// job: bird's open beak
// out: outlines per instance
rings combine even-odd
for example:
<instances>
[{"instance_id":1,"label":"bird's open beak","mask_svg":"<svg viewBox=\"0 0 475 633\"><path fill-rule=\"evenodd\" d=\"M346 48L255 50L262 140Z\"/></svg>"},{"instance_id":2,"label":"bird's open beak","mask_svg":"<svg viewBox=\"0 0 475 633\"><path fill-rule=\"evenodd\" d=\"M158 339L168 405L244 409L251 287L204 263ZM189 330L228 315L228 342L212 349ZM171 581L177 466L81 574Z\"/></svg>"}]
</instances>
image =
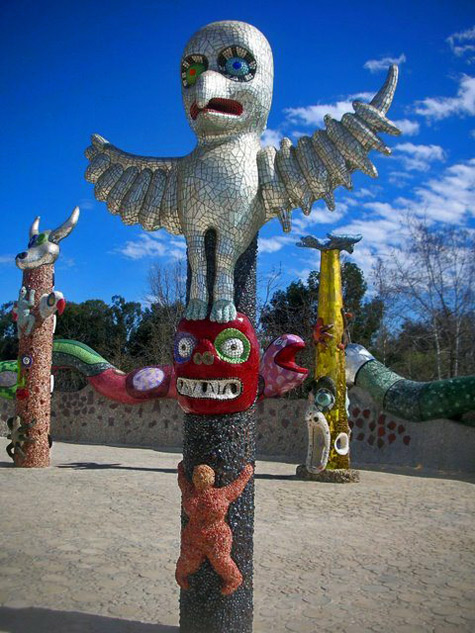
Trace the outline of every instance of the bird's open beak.
<instances>
[{"instance_id":1,"label":"bird's open beak","mask_svg":"<svg viewBox=\"0 0 475 633\"><path fill-rule=\"evenodd\" d=\"M194 121L200 113L208 111L235 116L239 116L243 113L243 108L242 104L235 100L222 98L211 98L204 108L199 108L195 100L190 108L190 115Z\"/></svg>"}]
</instances>

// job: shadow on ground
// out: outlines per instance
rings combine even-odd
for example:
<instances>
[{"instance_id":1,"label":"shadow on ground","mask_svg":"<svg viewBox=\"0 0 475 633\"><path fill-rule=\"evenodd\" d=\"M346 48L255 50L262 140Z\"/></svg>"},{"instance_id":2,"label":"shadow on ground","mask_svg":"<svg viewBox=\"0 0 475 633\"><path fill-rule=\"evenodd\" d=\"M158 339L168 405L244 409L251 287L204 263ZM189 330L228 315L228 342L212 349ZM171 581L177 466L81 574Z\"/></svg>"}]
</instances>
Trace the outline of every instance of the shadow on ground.
<instances>
[{"instance_id":1,"label":"shadow on ground","mask_svg":"<svg viewBox=\"0 0 475 633\"><path fill-rule=\"evenodd\" d=\"M95 470L109 469L122 470L156 472L168 474L177 474L177 470L173 468L154 468L130 466L124 466L118 463L107 463L85 462L73 462L69 463L59 464L55 467L65 469L88 470L88 469Z\"/></svg>"},{"instance_id":2,"label":"shadow on ground","mask_svg":"<svg viewBox=\"0 0 475 633\"><path fill-rule=\"evenodd\" d=\"M152 624L106 617L87 613L56 611L40 608L27 608L17 609L5 607L0 607L0 633L7 633L179 633L179 627L159 624Z\"/></svg>"},{"instance_id":3,"label":"shadow on ground","mask_svg":"<svg viewBox=\"0 0 475 633\"><path fill-rule=\"evenodd\" d=\"M70 462L72 463L58 464L57 467L64 469L89 470L87 469L96 470L108 469L159 472L169 474L177 474L177 470L169 468L152 468L129 466L123 466L117 463L112 463L80 462ZM296 479L295 475L284 475L262 474L255 474L255 479L282 480L294 480Z\"/></svg>"}]
</instances>

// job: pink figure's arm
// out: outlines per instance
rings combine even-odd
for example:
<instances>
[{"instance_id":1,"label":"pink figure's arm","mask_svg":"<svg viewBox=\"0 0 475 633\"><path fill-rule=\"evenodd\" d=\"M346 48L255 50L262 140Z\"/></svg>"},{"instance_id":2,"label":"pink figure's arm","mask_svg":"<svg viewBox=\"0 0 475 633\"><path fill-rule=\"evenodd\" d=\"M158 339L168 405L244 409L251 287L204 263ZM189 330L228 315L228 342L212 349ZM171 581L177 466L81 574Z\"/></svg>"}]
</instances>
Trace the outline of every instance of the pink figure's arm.
<instances>
[{"instance_id":1,"label":"pink figure's arm","mask_svg":"<svg viewBox=\"0 0 475 633\"><path fill-rule=\"evenodd\" d=\"M236 480L226 486L223 490L226 497L230 502L234 501L241 495L254 472L254 468L251 464L247 464Z\"/></svg>"}]
</instances>

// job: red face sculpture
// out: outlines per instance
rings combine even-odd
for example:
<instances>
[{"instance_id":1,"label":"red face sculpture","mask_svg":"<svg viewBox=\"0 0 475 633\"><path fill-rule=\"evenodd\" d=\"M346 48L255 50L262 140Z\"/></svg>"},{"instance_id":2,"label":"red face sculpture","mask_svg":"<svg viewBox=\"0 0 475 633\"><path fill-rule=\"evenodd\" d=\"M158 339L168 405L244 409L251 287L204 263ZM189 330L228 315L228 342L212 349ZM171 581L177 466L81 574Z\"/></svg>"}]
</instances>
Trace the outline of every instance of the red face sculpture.
<instances>
[{"instance_id":1,"label":"red face sculpture","mask_svg":"<svg viewBox=\"0 0 475 633\"><path fill-rule=\"evenodd\" d=\"M253 327L246 316L239 313L235 320L224 324L213 322L207 319L197 321L183 320L179 323L174 344L174 365L178 403L185 412L199 414L221 414L234 413L246 410L252 405L256 397L258 384L259 346Z\"/></svg>"}]
</instances>

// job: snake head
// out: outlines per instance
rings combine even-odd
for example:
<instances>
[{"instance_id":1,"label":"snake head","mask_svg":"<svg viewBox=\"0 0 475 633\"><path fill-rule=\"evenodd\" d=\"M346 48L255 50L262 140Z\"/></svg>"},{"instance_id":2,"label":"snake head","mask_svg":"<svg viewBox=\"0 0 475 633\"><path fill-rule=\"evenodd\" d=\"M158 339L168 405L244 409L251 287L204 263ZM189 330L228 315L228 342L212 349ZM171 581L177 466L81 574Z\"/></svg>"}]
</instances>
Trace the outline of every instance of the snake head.
<instances>
[{"instance_id":1,"label":"snake head","mask_svg":"<svg viewBox=\"0 0 475 633\"><path fill-rule=\"evenodd\" d=\"M260 374L263 384L260 398L271 397L283 394L303 383L308 374L308 370L296 363L296 354L306 347L302 338L293 334L284 334L272 342L265 351L261 359L260 366Z\"/></svg>"}]
</instances>

